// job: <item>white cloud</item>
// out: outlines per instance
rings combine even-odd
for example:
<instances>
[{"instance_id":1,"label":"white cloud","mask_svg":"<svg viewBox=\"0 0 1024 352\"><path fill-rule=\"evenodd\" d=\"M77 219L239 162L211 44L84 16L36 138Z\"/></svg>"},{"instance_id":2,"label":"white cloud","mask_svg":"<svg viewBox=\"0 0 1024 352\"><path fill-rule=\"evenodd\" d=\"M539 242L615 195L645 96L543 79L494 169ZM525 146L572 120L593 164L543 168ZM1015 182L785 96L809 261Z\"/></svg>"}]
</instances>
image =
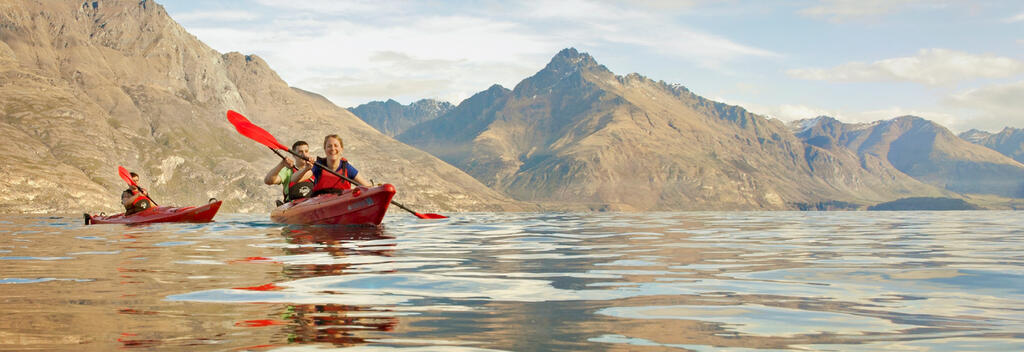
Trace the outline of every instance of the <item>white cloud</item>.
<instances>
[{"instance_id":1,"label":"white cloud","mask_svg":"<svg viewBox=\"0 0 1024 352\"><path fill-rule=\"evenodd\" d=\"M728 63L750 57L763 58L780 57L778 53L732 41L727 38L685 27L675 22L670 14L688 10L690 3L674 4L653 1L637 7L625 1L579 0L568 2L490 2L455 8L439 8L436 3L381 1L340 2L321 0L283 2L259 0L254 10L265 15L259 27L248 23L225 23L212 14L206 19L198 17L188 23L187 29L216 50L253 53L262 57L291 85L321 93L342 106L358 105L368 100L413 95L421 88L419 97L464 98L496 83L510 88L543 67L560 49L571 46L589 52L596 48L619 48L626 46L663 53L700 66L720 69Z\"/></svg>"},{"instance_id":2,"label":"white cloud","mask_svg":"<svg viewBox=\"0 0 1024 352\"><path fill-rule=\"evenodd\" d=\"M977 55L945 49L922 49L914 57L901 57L881 60L872 63L852 62L828 69L815 68L795 69L787 71L788 75L798 78L813 80L858 82L883 81L907 81L930 85L945 85L978 78L1006 78L1024 71L1024 62L1010 58L991 55Z\"/></svg>"},{"instance_id":3,"label":"white cloud","mask_svg":"<svg viewBox=\"0 0 1024 352\"><path fill-rule=\"evenodd\" d=\"M1024 80L1014 83L1002 84L967 90L950 96L945 103L950 106L957 108L967 109L968 118L962 124L971 124L973 128L989 130L998 130L1006 126L1024 128Z\"/></svg>"},{"instance_id":4,"label":"white cloud","mask_svg":"<svg viewBox=\"0 0 1024 352\"><path fill-rule=\"evenodd\" d=\"M784 121L790 121L813 118L821 115L839 118L842 114L841 112L834 110L797 104L766 105L748 104L737 104L751 112Z\"/></svg>"},{"instance_id":5,"label":"white cloud","mask_svg":"<svg viewBox=\"0 0 1024 352\"><path fill-rule=\"evenodd\" d=\"M1024 21L1024 12L1023 12L1011 17L1006 19L1005 22L1011 23L1015 22L1019 22Z\"/></svg>"},{"instance_id":6,"label":"white cloud","mask_svg":"<svg viewBox=\"0 0 1024 352\"><path fill-rule=\"evenodd\" d=\"M822 18L834 22L845 22L864 19L873 20L883 15L899 12L917 3L921 3L921 0L822 0L817 5L802 9L798 12L805 16L816 18Z\"/></svg>"},{"instance_id":7,"label":"white cloud","mask_svg":"<svg viewBox=\"0 0 1024 352\"><path fill-rule=\"evenodd\" d=\"M259 19L261 16L257 13L245 11L223 10L225 11L200 11L177 14L173 16L173 19L179 22L201 22L206 21L210 22L214 21L218 22L227 21L249 21Z\"/></svg>"},{"instance_id":8,"label":"white cloud","mask_svg":"<svg viewBox=\"0 0 1024 352\"><path fill-rule=\"evenodd\" d=\"M683 59L701 66L711 68L720 68L725 62L749 57L764 58L775 58L783 56L770 50L742 44L723 37L681 25L670 15L672 11L662 12L650 7L638 7L634 4L624 3L620 6L585 0L574 0L558 2L542 2L530 3L523 12L529 15L523 19L527 23L554 21L559 23L562 37L570 40L597 45L607 44L618 46L625 44L644 48ZM689 4L679 6L688 9ZM658 4L647 4L653 6Z\"/></svg>"},{"instance_id":9,"label":"white cloud","mask_svg":"<svg viewBox=\"0 0 1024 352\"><path fill-rule=\"evenodd\" d=\"M814 118L820 116L829 116L846 123L868 123L883 120L889 120L901 116L909 115L921 117L932 121L949 128L962 125L962 119L955 115L945 112L936 111L929 109L919 109L900 107L892 107L861 111L855 111L836 109L832 109L800 104L765 105L746 103L727 102L731 104L740 106L751 112L777 119L784 122L789 122L797 120ZM721 99L714 99L720 101L725 101Z\"/></svg>"}]
</instances>

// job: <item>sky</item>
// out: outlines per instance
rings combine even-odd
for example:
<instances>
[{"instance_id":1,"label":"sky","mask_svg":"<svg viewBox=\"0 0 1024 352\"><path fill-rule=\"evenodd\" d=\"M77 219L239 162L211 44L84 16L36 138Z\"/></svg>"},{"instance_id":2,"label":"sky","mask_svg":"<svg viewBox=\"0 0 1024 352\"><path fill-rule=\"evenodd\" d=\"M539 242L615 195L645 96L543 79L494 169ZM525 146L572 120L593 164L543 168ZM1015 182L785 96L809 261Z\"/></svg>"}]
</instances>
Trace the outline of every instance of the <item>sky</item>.
<instances>
[{"instance_id":1,"label":"sky","mask_svg":"<svg viewBox=\"0 0 1024 352\"><path fill-rule=\"evenodd\" d=\"M160 3L185 29L217 51L259 55L291 86L322 94L339 106L352 107L371 101L393 99L404 105L426 97L456 103L497 83L512 90L517 83L541 70L561 49L572 47L589 54L619 76L633 73L685 87L706 98L743 107L753 112L786 121L829 115L847 123L871 122L906 115L921 116L959 132L973 128L996 132L1007 126L1024 129L1024 1L946 0L806 0L772 1L651 0L451 1L234 0L228 1L166 0Z\"/></svg>"}]
</instances>

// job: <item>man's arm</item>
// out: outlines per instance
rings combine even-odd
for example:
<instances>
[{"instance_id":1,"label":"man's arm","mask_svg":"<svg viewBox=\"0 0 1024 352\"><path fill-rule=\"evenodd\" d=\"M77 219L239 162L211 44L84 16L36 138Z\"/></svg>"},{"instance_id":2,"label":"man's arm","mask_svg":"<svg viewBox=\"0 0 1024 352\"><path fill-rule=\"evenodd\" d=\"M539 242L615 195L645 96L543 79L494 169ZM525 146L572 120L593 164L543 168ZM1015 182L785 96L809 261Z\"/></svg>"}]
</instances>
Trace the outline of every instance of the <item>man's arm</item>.
<instances>
[{"instance_id":1,"label":"man's arm","mask_svg":"<svg viewBox=\"0 0 1024 352\"><path fill-rule=\"evenodd\" d=\"M280 184L283 180L279 176L279 172L287 165L286 162L289 159L282 159L282 161L280 162L265 175L264 183L268 185Z\"/></svg>"},{"instance_id":2,"label":"man's arm","mask_svg":"<svg viewBox=\"0 0 1024 352\"><path fill-rule=\"evenodd\" d=\"M138 197L142 195L136 194L132 194L128 192L123 192L122 194L121 201L122 199L122 204L126 207L130 206L133 201Z\"/></svg>"}]
</instances>

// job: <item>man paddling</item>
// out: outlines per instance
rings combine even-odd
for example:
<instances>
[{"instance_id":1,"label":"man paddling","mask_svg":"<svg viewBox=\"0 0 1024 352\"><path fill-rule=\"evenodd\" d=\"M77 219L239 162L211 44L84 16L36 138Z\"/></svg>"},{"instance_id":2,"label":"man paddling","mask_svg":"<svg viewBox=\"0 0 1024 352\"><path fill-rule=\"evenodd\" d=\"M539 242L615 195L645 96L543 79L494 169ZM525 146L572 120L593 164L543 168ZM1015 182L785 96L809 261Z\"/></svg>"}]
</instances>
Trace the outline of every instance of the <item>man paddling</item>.
<instances>
[{"instance_id":1,"label":"man paddling","mask_svg":"<svg viewBox=\"0 0 1024 352\"><path fill-rule=\"evenodd\" d=\"M127 216L147 209L152 206L152 202L149 198L148 191L141 187L137 186L139 179L139 175L133 172L130 172L130 176L134 183L135 184L129 184L129 188L122 193L121 197L122 203L126 209L125 214Z\"/></svg>"},{"instance_id":2,"label":"man paddling","mask_svg":"<svg viewBox=\"0 0 1024 352\"><path fill-rule=\"evenodd\" d=\"M302 157L293 154L293 158L284 158L273 168L268 172L264 179L265 184L270 185L281 184L285 203L297 199L308 197L312 193L313 183L311 179L307 179L292 181L292 176L295 171L306 167L307 163L303 157L308 159L311 158L308 143L300 140L294 143L291 150ZM280 201L278 205L284 203Z\"/></svg>"}]
</instances>

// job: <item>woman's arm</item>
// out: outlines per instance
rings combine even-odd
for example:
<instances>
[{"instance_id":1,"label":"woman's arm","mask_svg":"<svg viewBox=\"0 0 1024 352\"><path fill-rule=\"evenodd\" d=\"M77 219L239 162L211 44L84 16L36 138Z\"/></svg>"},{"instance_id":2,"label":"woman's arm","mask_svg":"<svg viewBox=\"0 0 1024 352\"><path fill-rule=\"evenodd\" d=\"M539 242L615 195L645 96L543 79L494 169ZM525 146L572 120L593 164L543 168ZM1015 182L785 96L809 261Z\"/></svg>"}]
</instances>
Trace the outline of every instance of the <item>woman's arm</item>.
<instances>
[{"instance_id":1,"label":"woman's arm","mask_svg":"<svg viewBox=\"0 0 1024 352\"><path fill-rule=\"evenodd\" d=\"M367 181L362 177L362 175L357 173L357 175L352 179L357 182L359 186L370 187L374 186L369 182Z\"/></svg>"},{"instance_id":2,"label":"woman's arm","mask_svg":"<svg viewBox=\"0 0 1024 352\"><path fill-rule=\"evenodd\" d=\"M289 182L294 183L300 182L311 177L312 175L311 167L308 163L307 166L295 172L292 176Z\"/></svg>"}]
</instances>

